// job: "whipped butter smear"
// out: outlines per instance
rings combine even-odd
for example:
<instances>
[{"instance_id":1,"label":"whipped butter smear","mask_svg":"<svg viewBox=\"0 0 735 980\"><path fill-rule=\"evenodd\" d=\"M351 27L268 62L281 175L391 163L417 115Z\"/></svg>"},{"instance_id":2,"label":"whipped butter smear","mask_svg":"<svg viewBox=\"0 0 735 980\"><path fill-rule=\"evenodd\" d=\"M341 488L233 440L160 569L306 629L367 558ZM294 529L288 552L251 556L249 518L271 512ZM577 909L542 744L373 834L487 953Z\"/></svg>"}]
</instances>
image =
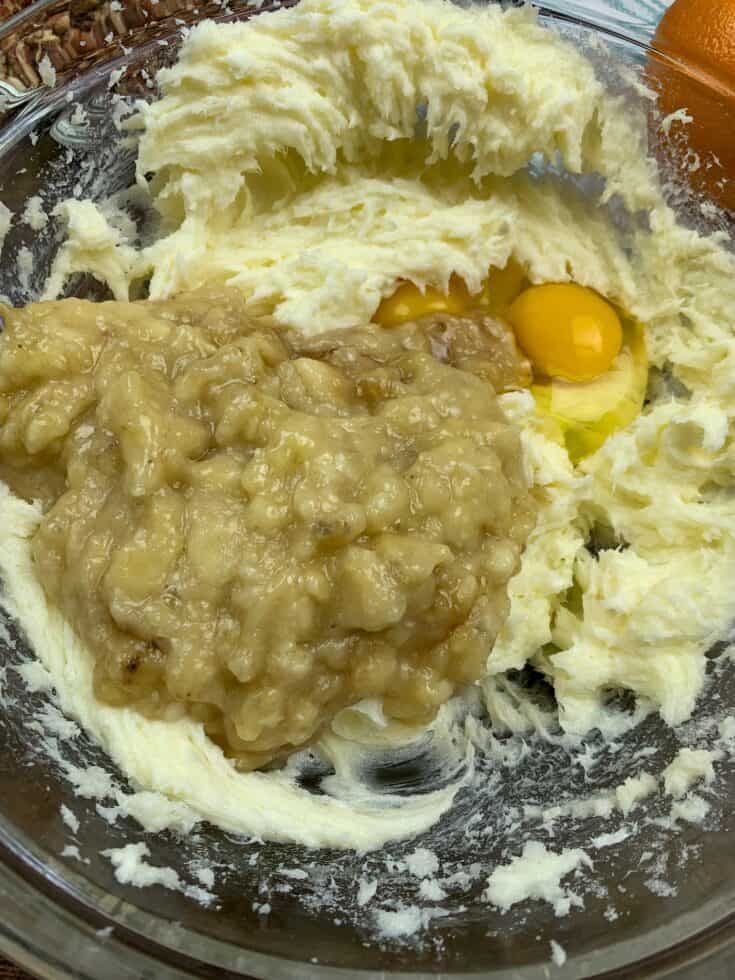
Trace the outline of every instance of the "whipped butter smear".
<instances>
[{"instance_id":1,"label":"whipped butter smear","mask_svg":"<svg viewBox=\"0 0 735 980\"><path fill-rule=\"evenodd\" d=\"M723 241L683 226L664 200L655 164L646 155L642 125L601 83L584 55L539 24L530 9L462 8L436 0L303 0L299 5L236 24L201 23L186 36L176 66L159 72L160 99L138 109L138 185L159 218L155 238L145 245L125 237L120 213L111 202L66 200L57 211L68 227L44 295L54 299L74 273L87 272L110 285L116 299L127 300L144 279L154 300L204 284L239 288L251 309L308 333L366 323L400 278L445 289L453 273L478 291L490 267L520 262L532 282L574 281L593 288L643 325L653 375L646 407L636 420L575 467L526 391L500 396L506 415L519 426L538 519L510 588L511 610L479 686L443 708L431 732L436 750L464 757L457 778L424 795L392 797L372 792L356 778L363 754L423 740L427 734L388 722L375 702L342 711L316 748L336 769L325 795L313 795L298 785L299 759L276 772L240 773L193 720L148 720L133 710L100 704L92 693L92 660L35 579L29 544L40 510L0 491L0 565L6 609L20 622L57 695L60 706L100 743L146 801L144 824L153 829L206 819L227 831L313 846L370 851L391 840L410 838L434 825L473 776L473 755L484 748L478 715L502 731L543 731L548 719L506 675L531 663L553 685L562 732L579 737L597 728L612 738L655 711L672 727L688 720L705 683L706 650L728 635L735 616L735 260ZM518 876L544 863L544 847L531 841L511 871L493 873L486 898L503 909L530 895L570 905L558 878L588 861L581 851L553 857L548 891ZM711 756L684 756L665 777L666 791L681 796L697 778L711 779ZM609 805L624 811L657 786L658 776L623 787ZM636 696L633 714L609 711L609 693L622 689ZM590 541L603 525L619 547L591 548Z\"/></svg>"}]
</instances>

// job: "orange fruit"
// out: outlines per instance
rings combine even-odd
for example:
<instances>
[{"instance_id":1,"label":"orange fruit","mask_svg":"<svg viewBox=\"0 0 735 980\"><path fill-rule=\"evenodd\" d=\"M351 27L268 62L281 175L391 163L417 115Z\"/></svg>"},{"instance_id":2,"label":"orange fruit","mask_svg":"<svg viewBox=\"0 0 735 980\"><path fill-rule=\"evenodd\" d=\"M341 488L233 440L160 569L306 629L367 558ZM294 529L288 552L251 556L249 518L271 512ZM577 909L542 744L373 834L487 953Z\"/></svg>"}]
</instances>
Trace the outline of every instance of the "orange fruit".
<instances>
[{"instance_id":1,"label":"orange fruit","mask_svg":"<svg viewBox=\"0 0 735 980\"><path fill-rule=\"evenodd\" d=\"M668 57L661 59L650 56L647 73L659 94L658 106L664 117L683 109L659 134L666 146L668 157L686 177L696 190L705 194L723 207L735 209L735 0L675 0L661 20L652 43L653 49Z\"/></svg>"}]
</instances>

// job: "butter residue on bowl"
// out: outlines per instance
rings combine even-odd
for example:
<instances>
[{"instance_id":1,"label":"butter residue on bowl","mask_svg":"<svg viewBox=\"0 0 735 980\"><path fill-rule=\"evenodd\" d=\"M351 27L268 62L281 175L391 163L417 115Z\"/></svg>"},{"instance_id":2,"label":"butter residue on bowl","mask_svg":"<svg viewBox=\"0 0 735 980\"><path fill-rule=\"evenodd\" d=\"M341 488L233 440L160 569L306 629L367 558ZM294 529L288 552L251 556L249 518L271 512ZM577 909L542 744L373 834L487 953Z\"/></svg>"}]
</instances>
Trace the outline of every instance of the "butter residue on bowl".
<instances>
[{"instance_id":1,"label":"butter residue on bowl","mask_svg":"<svg viewBox=\"0 0 735 980\"><path fill-rule=\"evenodd\" d=\"M608 93L581 52L540 26L529 9L462 8L436 0L304 0L296 8L263 15L243 24L201 24L188 35L176 66L160 73L161 100L139 108L138 181L161 218L157 239L141 248L125 238L110 204L68 200L57 209L69 228L45 292L55 297L73 272L90 272L125 300L134 284L150 275L150 296L159 299L203 283L226 283L242 290L253 313L265 313L308 333L365 322L400 278L445 289L452 273L478 291L490 266L501 267L513 256L533 282L573 281L592 287L645 326L647 350L658 380L642 415L576 468L524 392L502 396L505 412L520 426L540 517L511 590L511 616L489 657L486 699L496 722L523 727L535 723L496 692L496 676L530 662L553 683L562 727L577 735L597 726L613 735L654 708L672 726L688 718L704 682L707 647L727 635L735 615L735 520L733 428L735 262L722 241L681 226L661 195L655 166L646 156L642 127L624 101ZM430 825L451 804L451 793L404 803L401 819L352 810L350 800L336 803L324 832L304 817L324 805L279 783L279 776L236 776L222 766L194 729L178 722L156 730L175 759L186 744L201 757L210 792L205 803L183 767L175 792L222 826L310 843L370 848ZM117 738L116 761L142 784L172 794L174 786L152 768L152 754L123 710L101 722L97 705L79 700L72 709L108 747ZM31 617L22 615L40 658L69 663L72 639L43 624L54 618L37 593ZM34 584L18 537L8 586L24 595ZM637 696L639 708L633 717L605 710L608 692L623 688ZM244 788L229 796L234 778L269 788L248 807L230 808L230 800L252 799ZM535 172L527 164L540 156L581 181ZM638 217L622 224L609 215L615 205ZM32 515L25 511L20 527L31 533ZM610 543L593 545L599 527Z\"/></svg>"}]
</instances>

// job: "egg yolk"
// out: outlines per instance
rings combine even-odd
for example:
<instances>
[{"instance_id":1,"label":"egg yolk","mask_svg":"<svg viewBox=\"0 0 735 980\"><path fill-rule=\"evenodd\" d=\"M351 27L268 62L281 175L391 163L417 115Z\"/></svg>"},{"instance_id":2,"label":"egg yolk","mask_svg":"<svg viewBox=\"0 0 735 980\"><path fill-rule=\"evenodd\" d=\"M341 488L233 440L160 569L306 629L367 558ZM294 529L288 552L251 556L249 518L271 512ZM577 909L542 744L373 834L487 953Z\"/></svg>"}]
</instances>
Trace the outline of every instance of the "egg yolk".
<instances>
[{"instance_id":1,"label":"egg yolk","mask_svg":"<svg viewBox=\"0 0 735 980\"><path fill-rule=\"evenodd\" d=\"M536 375L576 382L588 382L607 372L621 350L623 334L620 318L614 308L591 289L570 283L550 284L531 286L520 294L510 306L509 315L519 345L531 362Z\"/></svg>"},{"instance_id":2,"label":"egg yolk","mask_svg":"<svg viewBox=\"0 0 735 980\"><path fill-rule=\"evenodd\" d=\"M373 316L373 321L385 327L392 327L431 313L445 313L460 315L471 310L484 309L494 312L505 310L519 294L524 282L523 268L511 259L505 267L491 269L480 293L474 295L470 293L464 281L457 274L451 277L447 294L429 285L423 291L410 281L402 281L390 296L382 300Z\"/></svg>"},{"instance_id":3,"label":"egg yolk","mask_svg":"<svg viewBox=\"0 0 735 980\"><path fill-rule=\"evenodd\" d=\"M373 321L385 327L396 326L430 313L440 313L461 314L471 306L471 297L462 279L453 275L449 284L449 289L446 294L431 286L427 286L424 291L410 281L401 282L392 295L382 300L373 317Z\"/></svg>"},{"instance_id":4,"label":"egg yolk","mask_svg":"<svg viewBox=\"0 0 735 980\"><path fill-rule=\"evenodd\" d=\"M467 314L472 312L499 315L511 322L518 344L533 365L534 381L531 387L540 415L548 421L550 437L564 445L575 463L599 449L610 435L629 424L641 411L645 397L648 375L648 364L642 328L626 319L625 327L615 309L593 290L572 283L529 286L523 268L512 259L503 268L491 267L479 293L470 294L464 281L456 274L451 277L447 294L428 286L424 291L409 281L400 281L393 294L382 301L372 319L383 327L392 327L431 313Z\"/></svg>"}]
</instances>

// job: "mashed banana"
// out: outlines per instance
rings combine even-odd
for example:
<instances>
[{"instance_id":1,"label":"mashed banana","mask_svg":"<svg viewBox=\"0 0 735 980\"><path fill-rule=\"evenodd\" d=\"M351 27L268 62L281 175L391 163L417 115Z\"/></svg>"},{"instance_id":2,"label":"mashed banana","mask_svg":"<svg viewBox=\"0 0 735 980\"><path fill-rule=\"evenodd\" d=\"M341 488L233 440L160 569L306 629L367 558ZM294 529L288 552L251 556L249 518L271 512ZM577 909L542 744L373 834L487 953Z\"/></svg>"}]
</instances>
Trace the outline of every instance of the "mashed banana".
<instances>
[{"instance_id":1,"label":"mashed banana","mask_svg":"<svg viewBox=\"0 0 735 980\"><path fill-rule=\"evenodd\" d=\"M94 654L96 695L111 704L132 704L152 718L183 706L243 769L255 768L310 741L343 708L366 698L381 698L387 717L425 725L457 689L477 680L508 611L507 590L533 519L516 429L503 418L491 380L500 392L529 378L509 328L493 318L431 317L390 330L352 329L310 340L247 315L241 293L204 290L161 302L94 304L74 299L4 311L5 327L0 342L0 473L12 489L49 506L32 543L36 570L49 598L60 607Z\"/></svg>"},{"instance_id":2,"label":"mashed banana","mask_svg":"<svg viewBox=\"0 0 735 980\"><path fill-rule=\"evenodd\" d=\"M125 237L128 225L111 202L67 201L58 209L69 230L46 290L54 298L69 277L80 270L98 276L124 300L149 276L152 298L165 299L190 286L229 284L243 295L248 312L268 315L305 333L365 323L400 278L445 289L453 272L477 292L489 271L513 258L532 282L574 281L592 287L644 326L652 371L648 402L640 416L576 468L526 392L499 396L505 415L519 426L539 517L510 588L511 613L489 655L483 691L495 723L524 726L528 716L507 698L497 677L531 662L553 683L563 728L575 732L626 725L631 719L604 709L610 690L630 689L643 712L655 709L672 725L687 718L703 685L708 645L728 634L735 616L735 329L735 262L721 238L707 237L681 224L662 196L654 163L646 156L645 125L599 81L583 54L537 24L533 12L490 5L465 8L436 0L304 0L297 6L235 25L201 24L189 34L176 65L161 74L161 100L141 109L138 183L161 218L156 240L142 244ZM305 794L297 819L281 808L274 774L240 774L233 783L219 756L202 752L201 727L188 720L133 723L126 709L104 718L88 687L78 696L71 645L39 627L32 633L73 709L138 783L184 799L221 824L293 840L369 847L429 825L440 809L412 801L391 812L392 828L360 810L358 819L317 827L315 802ZM5 529L5 577L28 595L27 538L38 516L5 508L21 530ZM169 755L166 769L151 759L148 744ZM529 165L531 158L553 164L549 173ZM349 736L343 712L335 727ZM250 794L255 805L232 810Z\"/></svg>"}]
</instances>

